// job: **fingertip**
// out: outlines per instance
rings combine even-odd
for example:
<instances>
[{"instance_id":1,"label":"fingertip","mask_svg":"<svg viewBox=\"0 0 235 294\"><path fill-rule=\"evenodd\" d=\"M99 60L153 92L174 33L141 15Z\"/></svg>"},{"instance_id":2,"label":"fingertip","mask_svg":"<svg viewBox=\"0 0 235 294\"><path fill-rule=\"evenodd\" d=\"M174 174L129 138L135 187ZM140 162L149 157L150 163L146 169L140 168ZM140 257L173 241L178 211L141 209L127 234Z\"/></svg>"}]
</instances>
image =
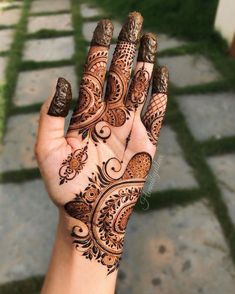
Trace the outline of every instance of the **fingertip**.
<instances>
[{"instance_id":1,"label":"fingertip","mask_svg":"<svg viewBox=\"0 0 235 294\"><path fill-rule=\"evenodd\" d=\"M156 34L150 33L146 33L141 37L140 42L140 44L137 61L147 62L150 63L154 63L156 58L157 48L157 38Z\"/></svg>"},{"instance_id":2,"label":"fingertip","mask_svg":"<svg viewBox=\"0 0 235 294\"><path fill-rule=\"evenodd\" d=\"M66 117L68 114L72 98L72 94L71 85L65 78L61 77L59 77L57 82L56 89L55 93L53 97L47 113L48 115L58 117Z\"/></svg>"},{"instance_id":3,"label":"fingertip","mask_svg":"<svg viewBox=\"0 0 235 294\"><path fill-rule=\"evenodd\" d=\"M159 94L157 93L167 94L168 92L169 76L169 72L166 66L158 66L154 72L153 77L153 81L152 94Z\"/></svg>"},{"instance_id":4,"label":"fingertip","mask_svg":"<svg viewBox=\"0 0 235 294\"><path fill-rule=\"evenodd\" d=\"M91 46L102 46L109 47L112 39L113 33L114 28L112 23L111 20L107 19L103 19L98 22L93 34L93 37L91 42Z\"/></svg>"},{"instance_id":5,"label":"fingertip","mask_svg":"<svg viewBox=\"0 0 235 294\"><path fill-rule=\"evenodd\" d=\"M142 26L143 22L143 18L141 14L138 12L134 11L134 12L129 13L119 35L118 40L120 41L124 41L129 43L133 43L135 44L139 42Z\"/></svg>"}]
</instances>

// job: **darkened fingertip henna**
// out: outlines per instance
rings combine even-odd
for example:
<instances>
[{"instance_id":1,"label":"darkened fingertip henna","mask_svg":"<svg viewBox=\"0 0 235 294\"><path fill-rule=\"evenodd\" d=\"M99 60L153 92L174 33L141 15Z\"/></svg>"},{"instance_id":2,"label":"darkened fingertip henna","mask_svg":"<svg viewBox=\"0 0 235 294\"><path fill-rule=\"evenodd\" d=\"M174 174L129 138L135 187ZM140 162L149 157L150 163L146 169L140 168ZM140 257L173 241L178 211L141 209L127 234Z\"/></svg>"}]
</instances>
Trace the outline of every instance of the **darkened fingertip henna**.
<instances>
[{"instance_id":1,"label":"darkened fingertip henna","mask_svg":"<svg viewBox=\"0 0 235 294\"><path fill-rule=\"evenodd\" d=\"M147 33L143 35L140 40L140 46L137 61L147 62L150 63L154 63L156 58L157 46L157 37L155 34L151 33Z\"/></svg>"},{"instance_id":2,"label":"darkened fingertip henna","mask_svg":"<svg viewBox=\"0 0 235 294\"><path fill-rule=\"evenodd\" d=\"M160 93L167 94L168 90L169 77L169 73L167 67L163 66L158 66L156 70L155 71L153 78L153 83L152 92L153 94Z\"/></svg>"},{"instance_id":3,"label":"darkened fingertip henna","mask_svg":"<svg viewBox=\"0 0 235 294\"><path fill-rule=\"evenodd\" d=\"M66 117L68 114L70 106L70 103L72 99L72 92L70 83L63 78L60 77L57 82L56 91L48 111L48 115L54 116L57 117Z\"/></svg>"},{"instance_id":4,"label":"darkened fingertip henna","mask_svg":"<svg viewBox=\"0 0 235 294\"><path fill-rule=\"evenodd\" d=\"M119 41L124 41L136 44L139 40L142 26L143 22L143 18L141 14L137 12L131 12L128 16L123 26L118 38Z\"/></svg>"},{"instance_id":5,"label":"darkened fingertip henna","mask_svg":"<svg viewBox=\"0 0 235 294\"><path fill-rule=\"evenodd\" d=\"M96 46L94 45L109 47L110 45L113 34L114 27L111 21L107 19L103 19L99 21L95 30L93 36L91 43L92 46Z\"/></svg>"}]
</instances>

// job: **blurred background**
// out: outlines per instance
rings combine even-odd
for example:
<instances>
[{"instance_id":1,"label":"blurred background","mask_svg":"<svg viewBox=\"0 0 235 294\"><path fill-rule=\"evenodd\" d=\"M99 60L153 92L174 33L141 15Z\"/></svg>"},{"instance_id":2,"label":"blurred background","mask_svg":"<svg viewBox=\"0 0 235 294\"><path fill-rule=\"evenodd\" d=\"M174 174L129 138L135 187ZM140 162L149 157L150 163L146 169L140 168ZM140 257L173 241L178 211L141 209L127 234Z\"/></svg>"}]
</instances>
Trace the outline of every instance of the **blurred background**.
<instances>
[{"instance_id":1,"label":"blurred background","mask_svg":"<svg viewBox=\"0 0 235 294\"><path fill-rule=\"evenodd\" d=\"M144 30L157 33L159 46L158 63L167 65L170 72L170 88L168 110L160 138L158 156L155 160L143 194L130 221L126 238L125 249L118 278L117 293L144 294L208 294L235 293L235 103L235 0L147 0L143 1L125 0L80 1L76 0L35 0L13 1L0 0L0 208L0 294L39 293L50 255L57 219L56 210L48 199L38 170L33 151L39 110L42 103L51 92L59 75L67 78L72 84L75 99L90 39L97 22L101 18L112 18L115 28L111 53L114 48L121 25L129 11L138 10L144 17Z\"/></svg>"}]
</instances>

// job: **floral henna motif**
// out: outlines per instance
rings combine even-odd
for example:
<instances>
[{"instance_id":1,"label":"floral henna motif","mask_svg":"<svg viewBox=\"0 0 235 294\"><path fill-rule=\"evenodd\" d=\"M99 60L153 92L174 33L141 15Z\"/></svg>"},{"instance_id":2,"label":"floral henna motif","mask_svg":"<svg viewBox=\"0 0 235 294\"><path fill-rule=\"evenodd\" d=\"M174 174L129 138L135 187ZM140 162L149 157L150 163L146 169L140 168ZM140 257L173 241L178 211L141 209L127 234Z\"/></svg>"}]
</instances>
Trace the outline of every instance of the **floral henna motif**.
<instances>
[{"instance_id":1,"label":"floral henna motif","mask_svg":"<svg viewBox=\"0 0 235 294\"><path fill-rule=\"evenodd\" d=\"M127 98L127 105L129 110L135 110L137 109L139 105L143 104L147 95L149 86L150 78L151 78L149 72L142 67L142 68L137 71L134 77L130 86L129 94Z\"/></svg>"},{"instance_id":2,"label":"floral henna motif","mask_svg":"<svg viewBox=\"0 0 235 294\"><path fill-rule=\"evenodd\" d=\"M66 159L63 161L59 171L60 181L60 185L61 185L68 182L70 180L74 179L76 175L78 175L80 173L84 166L88 158L87 149L88 149L87 144L84 148L75 150L74 152L69 155L68 155L67 159Z\"/></svg>"},{"instance_id":3,"label":"floral henna motif","mask_svg":"<svg viewBox=\"0 0 235 294\"><path fill-rule=\"evenodd\" d=\"M73 242L78 250L88 259L94 259L98 262L107 267L108 275L118 268L123 248L125 231L129 217L137 201L140 194L152 162L151 156L147 152L142 152L134 155L129 162L123 175L117 178L116 174L121 168L121 164L117 158L112 158L103 163L102 167L98 166L98 172L93 174L89 179L89 183L85 190L76 195L75 199L65 204L65 211L72 217L77 219L78 224L72 228L72 232Z\"/></svg>"}]
</instances>

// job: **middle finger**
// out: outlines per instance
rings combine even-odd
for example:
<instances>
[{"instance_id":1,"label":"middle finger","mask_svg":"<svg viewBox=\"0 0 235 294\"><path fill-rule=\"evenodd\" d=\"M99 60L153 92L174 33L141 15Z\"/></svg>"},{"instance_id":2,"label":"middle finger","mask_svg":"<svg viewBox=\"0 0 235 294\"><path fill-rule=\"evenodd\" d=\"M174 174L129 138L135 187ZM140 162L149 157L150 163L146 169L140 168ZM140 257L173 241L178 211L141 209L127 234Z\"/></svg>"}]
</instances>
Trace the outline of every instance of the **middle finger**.
<instances>
[{"instance_id":1,"label":"middle finger","mask_svg":"<svg viewBox=\"0 0 235 294\"><path fill-rule=\"evenodd\" d=\"M124 104L125 97L127 93L128 85L131 73L133 62L135 56L136 46L139 40L140 35L143 21L141 14L137 12L131 12L128 16L123 26L119 35L117 44L114 53L109 72L109 75L107 81L107 87L105 97L109 108L118 108Z\"/></svg>"}]
</instances>

